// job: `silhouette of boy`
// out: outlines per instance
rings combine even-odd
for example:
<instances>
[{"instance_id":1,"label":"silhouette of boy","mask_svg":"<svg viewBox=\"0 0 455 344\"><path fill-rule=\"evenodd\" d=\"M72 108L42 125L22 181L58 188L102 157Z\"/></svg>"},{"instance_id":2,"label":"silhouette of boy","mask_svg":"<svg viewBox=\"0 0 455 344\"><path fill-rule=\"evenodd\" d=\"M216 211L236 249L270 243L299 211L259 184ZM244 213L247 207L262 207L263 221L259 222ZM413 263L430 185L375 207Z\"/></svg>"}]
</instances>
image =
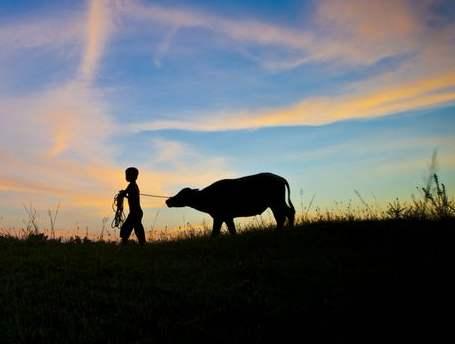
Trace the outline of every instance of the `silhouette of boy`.
<instances>
[{"instance_id":1,"label":"silhouette of boy","mask_svg":"<svg viewBox=\"0 0 455 344\"><path fill-rule=\"evenodd\" d=\"M129 184L125 190L120 191L120 195L128 198L129 212L127 218L121 227L120 231L120 235L122 242L122 244L126 244L131 233L133 229L138 240L141 245L146 243L144 228L141 221L143 216L143 212L140 205L140 191L136 181L138 177L139 172L137 168L133 167L128 167L125 172L125 179Z\"/></svg>"}]
</instances>

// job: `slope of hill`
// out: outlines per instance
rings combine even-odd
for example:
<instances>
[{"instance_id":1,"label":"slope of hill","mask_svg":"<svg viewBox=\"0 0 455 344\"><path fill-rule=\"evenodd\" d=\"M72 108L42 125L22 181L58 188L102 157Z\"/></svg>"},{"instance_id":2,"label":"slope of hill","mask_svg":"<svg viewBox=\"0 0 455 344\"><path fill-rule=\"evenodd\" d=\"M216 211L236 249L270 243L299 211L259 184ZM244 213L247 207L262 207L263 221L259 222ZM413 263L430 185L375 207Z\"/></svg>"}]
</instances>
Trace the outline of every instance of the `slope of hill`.
<instances>
[{"instance_id":1,"label":"slope of hill","mask_svg":"<svg viewBox=\"0 0 455 344\"><path fill-rule=\"evenodd\" d=\"M359 336L366 342L382 339L436 338L450 329L448 297L453 293L450 282L454 257L453 249L455 221L382 220L370 221L318 223L281 232L258 230L231 237L225 236L217 239L203 238L122 247L107 243L64 243L34 239L22 240L6 237L0 238L0 331L2 343L75 343L166 342L208 340L219 343L246 341L253 343L297 337L298 343L315 336L320 339L329 337L340 341Z\"/></svg>"}]
</instances>

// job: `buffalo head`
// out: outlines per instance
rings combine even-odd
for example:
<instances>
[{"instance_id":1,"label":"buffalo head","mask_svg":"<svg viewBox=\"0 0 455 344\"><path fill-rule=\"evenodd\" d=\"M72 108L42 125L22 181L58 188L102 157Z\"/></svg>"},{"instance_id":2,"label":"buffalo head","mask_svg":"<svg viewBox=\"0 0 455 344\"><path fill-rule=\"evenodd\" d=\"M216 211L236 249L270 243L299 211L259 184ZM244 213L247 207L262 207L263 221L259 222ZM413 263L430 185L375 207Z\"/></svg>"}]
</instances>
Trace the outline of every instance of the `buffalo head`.
<instances>
[{"instance_id":1,"label":"buffalo head","mask_svg":"<svg viewBox=\"0 0 455 344\"><path fill-rule=\"evenodd\" d=\"M198 189L184 188L174 196L171 197L166 200L166 205L169 207L183 207L187 206L191 203L194 198L195 193L199 191Z\"/></svg>"}]
</instances>

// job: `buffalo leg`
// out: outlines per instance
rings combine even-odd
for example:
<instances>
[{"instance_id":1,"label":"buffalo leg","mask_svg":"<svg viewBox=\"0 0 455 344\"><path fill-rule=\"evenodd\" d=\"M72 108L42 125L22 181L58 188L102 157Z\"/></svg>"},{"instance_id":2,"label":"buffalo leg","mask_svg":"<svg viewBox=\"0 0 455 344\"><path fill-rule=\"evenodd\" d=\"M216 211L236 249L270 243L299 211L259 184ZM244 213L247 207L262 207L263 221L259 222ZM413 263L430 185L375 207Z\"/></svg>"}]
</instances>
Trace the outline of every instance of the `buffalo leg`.
<instances>
[{"instance_id":1,"label":"buffalo leg","mask_svg":"<svg viewBox=\"0 0 455 344\"><path fill-rule=\"evenodd\" d=\"M288 210L288 214L287 216L288 220L288 224L290 228L294 227L295 217L295 210L293 208L289 207Z\"/></svg>"},{"instance_id":2,"label":"buffalo leg","mask_svg":"<svg viewBox=\"0 0 455 344\"><path fill-rule=\"evenodd\" d=\"M221 219L215 218L214 217L212 232L212 237L215 237L219 235L220 234L221 228L223 221Z\"/></svg>"},{"instance_id":3,"label":"buffalo leg","mask_svg":"<svg viewBox=\"0 0 455 344\"><path fill-rule=\"evenodd\" d=\"M277 230L279 230L283 229L284 223L286 219L286 216L282 209L278 208L272 208L272 211L274 216L277 223Z\"/></svg>"},{"instance_id":4,"label":"buffalo leg","mask_svg":"<svg viewBox=\"0 0 455 344\"><path fill-rule=\"evenodd\" d=\"M230 234L235 235L236 233L235 223L234 222L232 218L228 219L225 222L227 226L228 230Z\"/></svg>"}]
</instances>

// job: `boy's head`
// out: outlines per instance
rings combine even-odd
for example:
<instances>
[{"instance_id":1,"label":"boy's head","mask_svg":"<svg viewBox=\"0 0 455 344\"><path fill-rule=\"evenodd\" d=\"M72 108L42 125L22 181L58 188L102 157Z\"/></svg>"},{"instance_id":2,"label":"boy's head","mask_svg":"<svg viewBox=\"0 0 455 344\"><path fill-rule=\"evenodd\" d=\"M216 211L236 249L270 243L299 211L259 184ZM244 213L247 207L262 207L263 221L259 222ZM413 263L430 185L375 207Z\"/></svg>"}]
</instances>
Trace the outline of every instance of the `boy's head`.
<instances>
[{"instance_id":1,"label":"boy's head","mask_svg":"<svg viewBox=\"0 0 455 344\"><path fill-rule=\"evenodd\" d=\"M125 170L125 178L127 182L131 182L136 181L139 173L138 169L134 167L130 167Z\"/></svg>"}]
</instances>

